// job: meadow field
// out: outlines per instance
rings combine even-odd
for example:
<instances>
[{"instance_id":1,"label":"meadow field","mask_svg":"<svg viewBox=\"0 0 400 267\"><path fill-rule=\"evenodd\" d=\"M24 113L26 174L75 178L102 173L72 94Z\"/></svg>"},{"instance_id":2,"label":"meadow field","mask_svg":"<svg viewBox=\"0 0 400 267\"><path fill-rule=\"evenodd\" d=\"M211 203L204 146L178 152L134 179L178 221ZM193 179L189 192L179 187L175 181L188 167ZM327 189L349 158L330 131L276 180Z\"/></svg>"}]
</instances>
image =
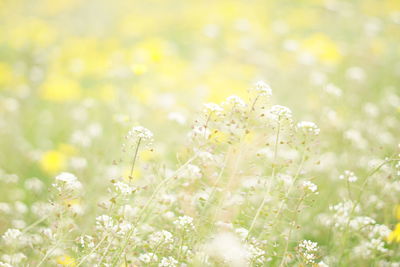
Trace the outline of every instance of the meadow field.
<instances>
[{"instance_id":1,"label":"meadow field","mask_svg":"<svg viewBox=\"0 0 400 267\"><path fill-rule=\"evenodd\" d=\"M400 267L400 0L394 0L105 0L0 0L0 267L70 266L109 267L213 267L279 266Z\"/></svg>"}]
</instances>

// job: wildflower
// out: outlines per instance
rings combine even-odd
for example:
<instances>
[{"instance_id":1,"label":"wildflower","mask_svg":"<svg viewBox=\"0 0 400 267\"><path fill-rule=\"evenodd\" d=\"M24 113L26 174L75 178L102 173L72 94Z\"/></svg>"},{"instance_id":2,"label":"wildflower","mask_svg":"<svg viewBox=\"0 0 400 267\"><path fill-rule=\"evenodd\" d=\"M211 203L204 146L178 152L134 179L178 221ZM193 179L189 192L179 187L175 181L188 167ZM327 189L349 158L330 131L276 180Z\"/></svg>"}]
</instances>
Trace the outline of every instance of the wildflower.
<instances>
[{"instance_id":1,"label":"wildflower","mask_svg":"<svg viewBox=\"0 0 400 267\"><path fill-rule=\"evenodd\" d=\"M123 195L129 195L136 191L136 188L127 184L128 183L120 182L115 182L114 184L116 191L121 193Z\"/></svg>"},{"instance_id":2,"label":"wildflower","mask_svg":"<svg viewBox=\"0 0 400 267\"><path fill-rule=\"evenodd\" d=\"M179 172L179 177L182 178L194 180L196 179L200 179L202 176L201 169L197 166L192 164L188 164L184 169Z\"/></svg>"},{"instance_id":3,"label":"wildflower","mask_svg":"<svg viewBox=\"0 0 400 267\"><path fill-rule=\"evenodd\" d=\"M316 185L313 183L309 181L304 181L303 184L303 188L310 191L310 192L314 193L316 192L318 188L317 185Z\"/></svg>"},{"instance_id":4,"label":"wildflower","mask_svg":"<svg viewBox=\"0 0 400 267\"><path fill-rule=\"evenodd\" d=\"M356 182L358 179L358 177L354 174L355 173L348 170L347 170L343 173L345 174L340 175L339 178L340 180L344 180L344 179L348 181L349 182Z\"/></svg>"},{"instance_id":5,"label":"wildflower","mask_svg":"<svg viewBox=\"0 0 400 267\"><path fill-rule=\"evenodd\" d=\"M151 131L144 127L140 126L136 126L132 128L131 129L128 133L127 137L130 138L139 138L143 140L141 141L151 141L153 137L153 133Z\"/></svg>"},{"instance_id":6,"label":"wildflower","mask_svg":"<svg viewBox=\"0 0 400 267\"><path fill-rule=\"evenodd\" d=\"M95 245L93 240L95 239L91 236L87 235L82 235L84 236L80 236L78 240L80 245L81 245L82 248L87 248L85 247L92 248L95 246Z\"/></svg>"},{"instance_id":7,"label":"wildflower","mask_svg":"<svg viewBox=\"0 0 400 267\"><path fill-rule=\"evenodd\" d=\"M6 266L20 266L22 261L26 260L27 258L28 257L24 254L20 252L19 253L11 254L6 254L2 255L1 259L9 265L3 265ZM2 266L1 263L0 261L0 266Z\"/></svg>"},{"instance_id":8,"label":"wildflower","mask_svg":"<svg viewBox=\"0 0 400 267\"><path fill-rule=\"evenodd\" d=\"M362 242L352 250L355 252L353 253L363 258L367 259L373 256L377 253L385 253L388 251L384 246L384 242L380 239L370 239L372 240Z\"/></svg>"},{"instance_id":9,"label":"wildflower","mask_svg":"<svg viewBox=\"0 0 400 267\"><path fill-rule=\"evenodd\" d=\"M317 253L319 249L318 247L318 243L310 241L311 240L303 240L298 246L298 251L300 255L301 258L308 264L314 264L317 257L316 253Z\"/></svg>"},{"instance_id":10,"label":"wildflower","mask_svg":"<svg viewBox=\"0 0 400 267\"><path fill-rule=\"evenodd\" d=\"M17 229L14 229L10 228L4 233L2 237L5 243L9 245L17 243L22 235L21 231Z\"/></svg>"},{"instance_id":11,"label":"wildflower","mask_svg":"<svg viewBox=\"0 0 400 267\"><path fill-rule=\"evenodd\" d=\"M232 96L227 97L226 101L223 103L226 105L230 105L235 107L236 108L242 109L246 107L247 106L245 102L238 96L234 95L230 95Z\"/></svg>"},{"instance_id":12,"label":"wildflower","mask_svg":"<svg viewBox=\"0 0 400 267\"><path fill-rule=\"evenodd\" d=\"M211 241L207 243L205 247L205 251L209 256L217 259L222 260L227 263L227 265L235 267L246 266L248 256L248 252L245 247L241 244L240 240L234 234L227 232L223 232L225 233L220 233L215 236Z\"/></svg>"},{"instance_id":13,"label":"wildflower","mask_svg":"<svg viewBox=\"0 0 400 267\"><path fill-rule=\"evenodd\" d=\"M290 109L284 106L278 105L273 105L270 110L270 114L272 115L274 120L278 121L285 120L283 119L291 121L292 117L292 113Z\"/></svg>"},{"instance_id":14,"label":"wildflower","mask_svg":"<svg viewBox=\"0 0 400 267\"><path fill-rule=\"evenodd\" d=\"M161 231L156 232L150 235L149 239L153 244L168 243L173 243L173 235L169 232L165 230L161 230Z\"/></svg>"},{"instance_id":15,"label":"wildflower","mask_svg":"<svg viewBox=\"0 0 400 267\"><path fill-rule=\"evenodd\" d=\"M269 85L263 81L259 81L255 83L254 90L258 95L263 96L268 96L268 97L272 95L272 91Z\"/></svg>"},{"instance_id":16,"label":"wildflower","mask_svg":"<svg viewBox=\"0 0 400 267\"><path fill-rule=\"evenodd\" d=\"M61 255L63 256L58 256L56 259L56 263L63 266L71 266L71 267L76 265L76 263L75 259L68 255Z\"/></svg>"},{"instance_id":17,"label":"wildflower","mask_svg":"<svg viewBox=\"0 0 400 267\"><path fill-rule=\"evenodd\" d=\"M178 228L186 230L193 230L194 228L193 222L193 218L188 216L180 216L173 222Z\"/></svg>"},{"instance_id":18,"label":"wildflower","mask_svg":"<svg viewBox=\"0 0 400 267\"><path fill-rule=\"evenodd\" d=\"M388 235L387 239L389 243L395 242L400 243L400 223L397 223L394 230Z\"/></svg>"},{"instance_id":19,"label":"wildflower","mask_svg":"<svg viewBox=\"0 0 400 267\"><path fill-rule=\"evenodd\" d=\"M157 262L158 260L158 256L156 254L152 253L144 253L139 255L138 259L144 263L146 263Z\"/></svg>"},{"instance_id":20,"label":"wildflower","mask_svg":"<svg viewBox=\"0 0 400 267\"><path fill-rule=\"evenodd\" d=\"M97 217L96 218L96 228L100 230L108 231L112 231L115 230L115 227L114 223L113 218L107 215L102 215Z\"/></svg>"},{"instance_id":21,"label":"wildflower","mask_svg":"<svg viewBox=\"0 0 400 267\"><path fill-rule=\"evenodd\" d=\"M57 188L57 190L61 192L61 191L65 190L76 191L81 189L82 187L82 185L78 180L76 176L70 173L64 172L55 177L56 181L56 183L52 185Z\"/></svg>"},{"instance_id":22,"label":"wildflower","mask_svg":"<svg viewBox=\"0 0 400 267\"><path fill-rule=\"evenodd\" d=\"M317 135L320 133L320 130L317 125L313 122L306 121L302 121L297 124L297 128L301 131L306 134Z\"/></svg>"},{"instance_id":23,"label":"wildflower","mask_svg":"<svg viewBox=\"0 0 400 267\"><path fill-rule=\"evenodd\" d=\"M67 160L67 158L65 154L59 151L55 150L52 150L45 152L42 156L40 160L40 165L43 170L51 174L57 173L65 168Z\"/></svg>"},{"instance_id":24,"label":"wildflower","mask_svg":"<svg viewBox=\"0 0 400 267\"><path fill-rule=\"evenodd\" d=\"M163 257L160 262L159 265L159 267L174 267L178 266L178 261L172 257L170 256L168 257Z\"/></svg>"},{"instance_id":25,"label":"wildflower","mask_svg":"<svg viewBox=\"0 0 400 267\"><path fill-rule=\"evenodd\" d=\"M40 179L36 178L30 178L26 180L24 184L25 188L36 193L40 193L43 189L44 188L44 184Z\"/></svg>"},{"instance_id":26,"label":"wildflower","mask_svg":"<svg viewBox=\"0 0 400 267\"><path fill-rule=\"evenodd\" d=\"M223 113L223 108L218 105L219 104L211 103L207 103L203 105L204 107L204 112L209 113L216 113L218 116L222 111Z\"/></svg>"}]
</instances>

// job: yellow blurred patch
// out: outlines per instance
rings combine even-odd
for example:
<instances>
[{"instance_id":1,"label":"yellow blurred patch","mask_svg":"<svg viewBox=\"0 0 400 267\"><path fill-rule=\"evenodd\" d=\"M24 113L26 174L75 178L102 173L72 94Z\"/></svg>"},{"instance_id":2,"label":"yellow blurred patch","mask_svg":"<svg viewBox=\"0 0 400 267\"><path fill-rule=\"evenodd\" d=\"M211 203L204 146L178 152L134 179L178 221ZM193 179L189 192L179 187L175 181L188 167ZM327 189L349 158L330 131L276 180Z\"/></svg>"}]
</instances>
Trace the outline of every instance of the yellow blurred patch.
<instances>
[{"instance_id":1,"label":"yellow blurred patch","mask_svg":"<svg viewBox=\"0 0 400 267\"><path fill-rule=\"evenodd\" d=\"M50 101L60 102L67 101L71 101L76 100L80 98L82 94L81 89L78 83L74 80L61 75L53 75L46 79L42 87L40 92L43 99Z\"/></svg>"},{"instance_id":2,"label":"yellow blurred patch","mask_svg":"<svg viewBox=\"0 0 400 267\"><path fill-rule=\"evenodd\" d=\"M134 74L139 76L140 75L141 75L147 72L147 67L145 65L141 64L135 64L131 66L131 69Z\"/></svg>"},{"instance_id":3,"label":"yellow blurred patch","mask_svg":"<svg viewBox=\"0 0 400 267\"><path fill-rule=\"evenodd\" d=\"M212 143L226 143L228 142L230 138L230 134L220 131L216 130L210 134L209 139Z\"/></svg>"},{"instance_id":4,"label":"yellow blurred patch","mask_svg":"<svg viewBox=\"0 0 400 267\"><path fill-rule=\"evenodd\" d=\"M75 259L68 255L61 255L63 256L58 256L56 259L56 263L63 266L68 266L73 267L71 266L76 266L76 262Z\"/></svg>"},{"instance_id":5,"label":"yellow blurred patch","mask_svg":"<svg viewBox=\"0 0 400 267\"><path fill-rule=\"evenodd\" d=\"M395 242L400 243L400 223L398 223L395 227L395 229L391 232L387 238L387 241L390 243Z\"/></svg>"},{"instance_id":6,"label":"yellow blurred patch","mask_svg":"<svg viewBox=\"0 0 400 267\"><path fill-rule=\"evenodd\" d=\"M396 219L400 221L400 205L397 205L396 210L395 208L395 213Z\"/></svg>"},{"instance_id":7,"label":"yellow blurred patch","mask_svg":"<svg viewBox=\"0 0 400 267\"><path fill-rule=\"evenodd\" d=\"M146 150L144 150L140 152L139 156L139 160L142 161L146 162L149 161L153 160L155 157L156 156L154 151Z\"/></svg>"},{"instance_id":8,"label":"yellow blurred patch","mask_svg":"<svg viewBox=\"0 0 400 267\"><path fill-rule=\"evenodd\" d=\"M73 146L69 144L65 144L63 143L58 146L58 150L62 153L68 156L76 155L77 154L77 150L76 147Z\"/></svg>"},{"instance_id":9,"label":"yellow blurred patch","mask_svg":"<svg viewBox=\"0 0 400 267\"><path fill-rule=\"evenodd\" d=\"M326 34L318 33L313 35L307 39L303 41L302 46L303 50L315 56L319 60L324 63L328 63L331 64L336 63L340 61L342 57L339 48L335 42L330 39Z\"/></svg>"},{"instance_id":10,"label":"yellow blurred patch","mask_svg":"<svg viewBox=\"0 0 400 267\"><path fill-rule=\"evenodd\" d=\"M132 175L132 180L134 180L140 179L142 173L139 168L134 168ZM124 180L129 181L131 180L130 177L130 171L131 171L130 169L126 169L123 174L123 176Z\"/></svg>"},{"instance_id":11,"label":"yellow blurred patch","mask_svg":"<svg viewBox=\"0 0 400 267\"><path fill-rule=\"evenodd\" d=\"M9 85L12 84L13 80L13 70L10 65L3 62L0 62L0 89L4 88Z\"/></svg>"},{"instance_id":12,"label":"yellow blurred patch","mask_svg":"<svg viewBox=\"0 0 400 267\"><path fill-rule=\"evenodd\" d=\"M42 155L42 156L39 163L42 169L47 172L51 174L54 174L61 171L62 170L66 167L67 158L65 154L59 151L55 150L51 150L46 152Z\"/></svg>"}]
</instances>

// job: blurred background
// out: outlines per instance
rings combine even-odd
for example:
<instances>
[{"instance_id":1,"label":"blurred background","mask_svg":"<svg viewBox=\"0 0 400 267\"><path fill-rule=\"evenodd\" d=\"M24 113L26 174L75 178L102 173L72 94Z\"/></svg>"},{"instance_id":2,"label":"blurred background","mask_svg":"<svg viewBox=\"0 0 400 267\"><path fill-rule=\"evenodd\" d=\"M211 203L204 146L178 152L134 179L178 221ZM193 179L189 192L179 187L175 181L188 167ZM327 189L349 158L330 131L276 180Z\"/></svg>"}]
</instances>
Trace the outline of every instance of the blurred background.
<instances>
[{"instance_id":1,"label":"blurred background","mask_svg":"<svg viewBox=\"0 0 400 267\"><path fill-rule=\"evenodd\" d=\"M103 0L0 0L0 164L2 183L18 183L19 187L0 195L0 201L44 199L46 194L34 194L28 181L37 176L44 184L50 184L54 176L62 171L73 171L91 191L104 190L107 184L103 180L117 173L126 173L128 166L111 164L121 158L121 145L128 128L140 124L155 132L155 152L142 152L138 177L146 175L146 162L163 162L158 164L176 164L179 147L203 102L220 102L232 94L246 98L246 91L257 80L265 80L273 88L274 102L291 107L296 120L314 120L321 128L321 159L324 166L339 166L346 164L363 165L363 158L371 153L386 153L399 137L400 91L400 0L274 0L203 0L199 1L157 0L138 1L120 0L109 1Z\"/></svg>"}]
</instances>

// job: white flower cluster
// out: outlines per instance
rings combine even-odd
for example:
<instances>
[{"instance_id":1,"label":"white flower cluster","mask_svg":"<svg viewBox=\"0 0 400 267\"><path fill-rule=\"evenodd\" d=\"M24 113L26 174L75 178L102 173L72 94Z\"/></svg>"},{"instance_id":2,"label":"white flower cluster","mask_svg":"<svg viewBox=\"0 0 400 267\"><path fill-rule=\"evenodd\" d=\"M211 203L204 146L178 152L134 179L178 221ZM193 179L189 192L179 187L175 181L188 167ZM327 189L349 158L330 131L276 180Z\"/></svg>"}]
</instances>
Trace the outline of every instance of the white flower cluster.
<instances>
[{"instance_id":1,"label":"white flower cluster","mask_svg":"<svg viewBox=\"0 0 400 267\"><path fill-rule=\"evenodd\" d=\"M81 247L84 248L93 248L95 246L94 239L92 236L87 235L83 235L78 238L78 241Z\"/></svg>"},{"instance_id":2,"label":"white flower cluster","mask_svg":"<svg viewBox=\"0 0 400 267\"><path fill-rule=\"evenodd\" d=\"M113 231L115 230L115 226L114 223L113 218L107 215L101 215L97 217L96 218L96 227L98 230L109 231Z\"/></svg>"},{"instance_id":3,"label":"white flower cluster","mask_svg":"<svg viewBox=\"0 0 400 267\"><path fill-rule=\"evenodd\" d=\"M334 227L342 229L344 227L348 224L350 219L350 215L353 209L354 203L349 200L345 202L341 202L333 206L330 206L330 210L335 212L333 216L332 221L330 222ZM360 212L360 210L359 206L355 206L357 207L354 207L354 213L356 213Z\"/></svg>"},{"instance_id":4,"label":"white flower cluster","mask_svg":"<svg viewBox=\"0 0 400 267\"><path fill-rule=\"evenodd\" d=\"M317 125L313 122L307 121L302 121L297 124L298 131L299 130L306 134L317 135L319 135L320 131L320 130Z\"/></svg>"},{"instance_id":5,"label":"white flower cluster","mask_svg":"<svg viewBox=\"0 0 400 267\"><path fill-rule=\"evenodd\" d=\"M136 187L130 186L129 184L119 181L114 183L114 186L117 192L121 193L123 195L129 195L136 191Z\"/></svg>"},{"instance_id":6,"label":"white flower cluster","mask_svg":"<svg viewBox=\"0 0 400 267\"><path fill-rule=\"evenodd\" d=\"M188 164L179 172L178 177L181 178L192 180L200 179L202 176L201 170L197 165L189 164Z\"/></svg>"},{"instance_id":7,"label":"white flower cluster","mask_svg":"<svg viewBox=\"0 0 400 267\"><path fill-rule=\"evenodd\" d=\"M224 105L231 105L235 107L240 109L244 109L247 105L239 96L233 95L228 97L227 96L226 102L225 100Z\"/></svg>"},{"instance_id":8,"label":"white flower cluster","mask_svg":"<svg viewBox=\"0 0 400 267\"><path fill-rule=\"evenodd\" d=\"M151 234L149 237L149 240L152 244L157 245L164 243L165 244L173 243L174 239L173 240L173 236L169 231L163 230Z\"/></svg>"},{"instance_id":9,"label":"white flower cluster","mask_svg":"<svg viewBox=\"0 0 400 267\"><path fill-rule=\"evenodd\" d=\"M354 248L354 254L358 255L360 257L367 259L372 257L377 253L387 253L388 249L384 247L385 243L380 239L370 239L372 240L365 241L360 244Z\"/></svg>"},{"instance_id":10,"label":"white flower cluster","mask_svg":"<svg viewBox=\"0 0 400 267\"><path fill-rule=\"evenodd\" d=\"M287 107L280 105L275 105L271 107L270 111L269 111L272 116L273 119L277 121L286 120L292 121L292 111Z\"/></svg>"},{"instance_id":11,"label":"white flower cluster","mask_svg":"<svg viewBox=\"0 0 400 267\"><path fill-rule=\"evenodd\" d=\"M136 126L132 128L131 129L128 133L127 137L130 139L134 139L139 138L143 140L141 141L152 141L153 135L153 134L151 131L144 127L140 126Z\"/></svg>"},{"instance_id":12,"label":"white flower cluster","mask_svg":"<svg viewBox=\"0 0 400 267\"><path fill-rule=\"evenodd\" d=\"M2 255L1 260L4 262L0 262L0 267L4 266L6 267L21 266L22 261L26 260L27 258L28 257L24 254L20 252L13 254L6 254Z\"/></svg>"},{"instance_id":13,"label":"white flower cluster","mask_svg":"<svg viewBox=\"0 0 400 267\"><path fill-rule=\"evenodd\" d=\"M263 96L268 96L268 97L272 95L272 91L269 85L263 81L259 81L255 83L254 89L258 95Z\"/></svg>"},{"instance_id":14,"label":"white flower cluster","mask_svg":"<svg viewBox=\"0 0 400 267\"><path fill-rule=\"evenodd\" d=\"M82 188L82 184L80 183L75 175L67 172L64 172L55 177L56 183L52 185L60 192L61 192L65 190L72 191L78 191Z\"/></svg>"},{"instance_id":15,"label":"white flower cluster","mask_svg":"<svg viewBox=\"0 0 400 267\"><path fill-rule=\"evenodd\" d=\"M168 257L163 257L160 262L158 266L161 267L174 267L178 266L178 261L172 257L170 256Z\"/></svg>"},{"instance_id":16,"label":"white flower cluster","mask_svg":"<svg viewBox=\"0 0 400 267\"><path fill-rule=\"evenodd\" d=\"M202 105L204 106L204 112L209 113L214 113L218 115L219 114L222 112L223 112L223 108L219 105L215 103L206 103Z\"/></svg>"},{"instance_id":17,"label":"white flower cluster","mask_svg":"<svg viewBox=\"0 0 400 267\"><path fill-rule=\"evenodd\" d=\"M158 260L158 256L156 254L152 253L142 253L144 254L140 254L138 258L141 262L146 263L157 262Z\"/></svg>"},{"instance_id":18,"label":"white flower cluster","mask_svg":"<svg viewBox=\"0 0 400 267\"><path fill-rule=\"evenodd\" d=\"M318 189L317 185L316 185L313 183L309 181L304 181L302 185L304 189L309 191L313 193L317 193L317 189Z\"/></svg>"},{"instance_id":19,"label":"white flower cluster","mask_svg":"<svg viewBox=\"0 0 400 267\"><path fill-rule=\"evenodd\" d=\"M19 239L22 235L21 231L17 229L14 229L10 228L4 233L2 237L5 243L5 244L10 245L19 243Z\"/></svg>"},{"instance_id":20,"label":"white flower cluster","mask_svg":"<svg viewBox=\"0 0 400 267\"><path fill-rule=\"evenodd\" d=\"M192 230L194 229L193 218L185 215L186 216L181 216L177 218L178 219L173 222L179 229L183 229L187 231Z\"/></svg>"},{"instance_id":21,"label":"white flower cluster","mask_svg":"<svg viewBox=\"0 0 400 267\"><path fill-rule=\"evenodd\" d=\"M355 182L359 179L358 178L354 173L354 172L347 170L343 173L345 174L340 175L339 178L341 180L347 180L349 182Z\"/></svg>"},{"instance_id":22,"label":"white flower cluster","mask_svg":"<svg viewBox=\"0 0 400 267\"><path fill-rule=\"evenodd\" d=\"M300 255L304 260L307 264L315 264L315 261L317 258L316 252L317 253L319 249L318 244L317 242L313 242L309 240L303 240L298 246L298 250Z\"/></svg>"}]
</instances>

